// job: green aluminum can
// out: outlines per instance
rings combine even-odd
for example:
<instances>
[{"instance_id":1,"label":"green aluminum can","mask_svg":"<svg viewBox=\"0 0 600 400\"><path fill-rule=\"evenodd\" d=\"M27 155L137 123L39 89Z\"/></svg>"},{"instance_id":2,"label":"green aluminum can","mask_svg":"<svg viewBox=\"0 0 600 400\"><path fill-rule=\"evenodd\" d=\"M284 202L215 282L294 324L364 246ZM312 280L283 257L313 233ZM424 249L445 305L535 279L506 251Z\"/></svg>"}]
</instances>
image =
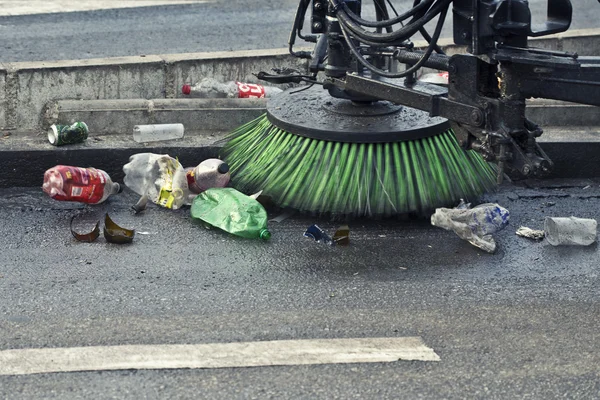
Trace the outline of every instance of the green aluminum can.
<instances>
[{"instance_id":1,"label":"green aluminum can","mask_svg":"<svg viewBox=\"0 0 600 400\"><path fill-rule=\"evenodd\" d=\"M89 130L87 126L84 122L76 122L71 125L52 125L48 132L48 139L51 145L58 146L69 144L80 143L86 140L88 137Z\"/></svg>"}]
</instances>

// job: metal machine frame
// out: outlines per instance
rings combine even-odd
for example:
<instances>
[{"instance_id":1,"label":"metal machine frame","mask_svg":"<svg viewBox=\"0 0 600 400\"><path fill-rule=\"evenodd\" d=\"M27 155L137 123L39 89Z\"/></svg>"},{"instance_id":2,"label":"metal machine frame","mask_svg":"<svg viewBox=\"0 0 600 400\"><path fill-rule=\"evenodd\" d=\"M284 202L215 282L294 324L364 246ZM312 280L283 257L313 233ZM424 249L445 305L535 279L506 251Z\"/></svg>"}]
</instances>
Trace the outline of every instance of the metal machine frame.
<instances>
[{"instance_id":1,"label":"metal machine frame","mask_svg":"<svg viewBox=\"0 0 600 400\"><path fill-rule=\"evenodd\" d=\"M498 181L502 181L505 172L514 178L543 176L551 171L553 163L535 141L543 132L540 127L525 117L526 99L536 97L600 106L600 57L581 57L574 53L529 48L527 39L566 31L571 25L572 8L570 0L547 0L547 19L539 26L533 25L528 0L414 0L414 7L439 7L440 21L432 38L422 25L404 25L396 35L385 21L391 21L383 0L375 0L378 23L371 23L376 31L362 31L354 25L352 20L359 21L362 2L358 0L301 0L290 42L290 52L299 57L310 58L309 69L314 75L322 71L326 78L321 82L331 96L361 102L384 100L418 109L448 119L461 145L479 152L489 161L495 162L499 165ZM446 56L436 44L447 9L452 6L454 43L467 46L467 54ZM415 71L422 66L449 71L448 89L415 80ZM419 32L431 43L426 51L413 50L410 40L399 40L403 29L407 34ZM292 51L297 36L316 44L313 53ZM312 8L311 27L312 35L302 36L301 31L305 13ZM384 43L369 40L371 36L390 38ZM368 59L373 67L366 68L359 62L363 57ZM406 71L396 72L397 63L406 64ZM282 82L284 78L271 76L271 81ZM414 13L412 22L424 13Z\"/></svg>"}]
</instances>

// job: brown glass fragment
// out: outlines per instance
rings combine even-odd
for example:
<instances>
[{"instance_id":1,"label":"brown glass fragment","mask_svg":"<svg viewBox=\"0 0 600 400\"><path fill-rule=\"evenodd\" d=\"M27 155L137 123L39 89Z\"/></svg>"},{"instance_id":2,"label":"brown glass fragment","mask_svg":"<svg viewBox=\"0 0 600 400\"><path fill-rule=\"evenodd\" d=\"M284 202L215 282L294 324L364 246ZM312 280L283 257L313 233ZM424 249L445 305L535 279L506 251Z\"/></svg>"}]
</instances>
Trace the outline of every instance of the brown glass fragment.
<instances>
[{"instance_id":1,"label":"brown glass fragment","mask_svg":"<svg viewBox=\"0 0 600 400\"><path fill-rule=\"evenodd\" d=\"M86 234L80 234L76 232L73 228L73 222L76 217L77 216L73 216L71 220L70 226L71 232L74 238L82 242L86 242L90 243L94 241L98 238L100 234L100 230L99 227L100 221L97 222L94 229L90 232Z\"/></svg>"},{"instance_id":2,"label":"brown glass fragment","mask_svg":"<svg viewBox=\"0 0 600 400\"><path fill-rule=\"evenodd\" d=\"M105 218L104 235L107 242L118 244L122 244L131 243L135 235L135 230L131 230L123 228L112 221L107 212Z\"/></svg>"},{"instance_id":3,"label":"brown glass fragment","mask_svg":"<svg viewBox=\"0 0 600 400\"><path fill-rule=\"evenodd\" d=\"M348 225L343 225L338 228L333 237L333 241L338 245L344 246L349 245L349 238L350 230Z\"/></svg>"}]
</instances>

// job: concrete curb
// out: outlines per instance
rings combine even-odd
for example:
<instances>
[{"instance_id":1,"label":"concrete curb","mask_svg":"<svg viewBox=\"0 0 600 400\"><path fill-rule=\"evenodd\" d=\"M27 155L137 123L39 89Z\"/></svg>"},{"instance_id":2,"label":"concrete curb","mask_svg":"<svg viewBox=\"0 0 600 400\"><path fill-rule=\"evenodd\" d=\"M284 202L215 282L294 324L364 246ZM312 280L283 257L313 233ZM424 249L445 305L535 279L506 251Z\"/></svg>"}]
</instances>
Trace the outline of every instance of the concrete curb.
<instances>
[{"instance_id":1,"label":"concrete curb","mask_svg":"<svg viewBox=\"0 0 600 400\"><path fill-rule=\"evenodd\" d=\"M288 67L303 69L305 62L289 55L286 49L158 55L63 61L5 63L0 65L0 129L20 132L44 130L45 112L47 105L60 100L109 100L132 99L171 99L182 97L180 89L183 84L196 82L207 76L224 81L232 80L257 81L253 74L262 70L267 71L277 67ZM582 55L600 54L600 29L569 32L532 40L533 46L549 49L574 51ZM442 43L449 54L465 51L463 47Z\"/></svg>"}]
</instances>

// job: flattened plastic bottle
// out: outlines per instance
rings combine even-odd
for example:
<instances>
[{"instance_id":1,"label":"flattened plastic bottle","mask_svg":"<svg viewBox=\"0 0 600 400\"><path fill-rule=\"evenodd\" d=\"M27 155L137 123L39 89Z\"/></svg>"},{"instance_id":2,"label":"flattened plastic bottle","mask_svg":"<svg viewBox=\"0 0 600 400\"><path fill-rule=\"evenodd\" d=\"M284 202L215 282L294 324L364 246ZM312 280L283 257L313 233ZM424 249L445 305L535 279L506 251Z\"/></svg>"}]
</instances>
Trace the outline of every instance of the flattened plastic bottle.
<instances>
[{"instance_id":1,"label":"flattened plastic bottle","mask_svg":"<svg viewBox=\"0 0 600 400\"><path fill-rule=\"evenodd\" d=\"M212 188L203 192L194 198L191 208L191 217L199 219L213 226L240 237L267 240L272 236L267 227L268 216L265 209L258 201L232 188Z\"/></svg>"}]
</instances>

